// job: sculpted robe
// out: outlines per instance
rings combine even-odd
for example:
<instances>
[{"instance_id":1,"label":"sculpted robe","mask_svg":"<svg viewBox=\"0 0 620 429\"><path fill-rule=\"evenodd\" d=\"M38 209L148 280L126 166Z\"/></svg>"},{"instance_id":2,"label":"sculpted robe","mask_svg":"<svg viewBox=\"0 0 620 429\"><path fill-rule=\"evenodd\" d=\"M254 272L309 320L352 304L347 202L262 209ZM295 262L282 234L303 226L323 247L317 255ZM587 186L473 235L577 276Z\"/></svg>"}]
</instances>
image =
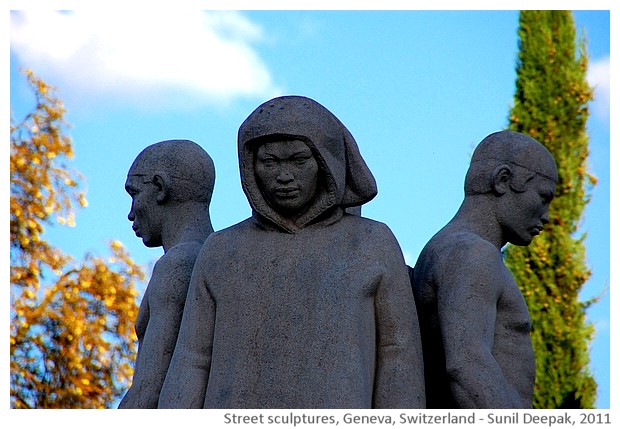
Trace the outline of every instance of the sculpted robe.
<instances>
[{"instance_id":1,"label":"sculpted robe","mask_svg":"<svg viewBox=\"0 0 620 429\"><path fill-rule=\"evenodd\" d=\"M417 315L406 267L398 243L387 226L375 221L344 213L343 207L362 205L377 194L374 179L360 155L353 137L331 113L314 101L301 97L281 97L261 105L242 125L239 132L239 153L242 183L254 214L241 223L211 235L201 250L193 272L176 349L161 393L159 407L169 408L424 408L423 367ZM269 206L258 187L254 174L254 145L268 135L302 140L310 147L320 167L321 186L311 208L296 221L283 217Z\"/></svg>"}]
</instances>

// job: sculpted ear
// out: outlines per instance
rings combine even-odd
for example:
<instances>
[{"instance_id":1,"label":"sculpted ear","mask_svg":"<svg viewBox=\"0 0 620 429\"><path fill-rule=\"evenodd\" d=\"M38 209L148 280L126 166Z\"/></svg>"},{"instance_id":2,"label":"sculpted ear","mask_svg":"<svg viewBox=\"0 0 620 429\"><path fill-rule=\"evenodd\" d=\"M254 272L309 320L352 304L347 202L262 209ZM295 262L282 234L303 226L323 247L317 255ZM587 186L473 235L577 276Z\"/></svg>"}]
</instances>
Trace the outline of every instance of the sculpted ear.
<instances>
[{"instance_id":1,"label":"sculpted ear","mask_svg":"<svg viewBox=\"0 0 620 429\"><path fill-rule=\"evenodd\" d=\"M155 174L153 178L153 182L158 189L156 196L158 204L163 204L167 202L170 197L171 188L170 187L171 182L169 176L163 172Z\"/></svg>"},{"instance_id":2,"label":"sculpted ear","mask_svg":"<svg viewBox=\"0 0 620 429\"><path fill-rule=\"evenodd\" d=\"M510 188L510 183L512 179L513 173L512 169L507 165L502 165L495 168L493 172L492 179L492 189L496 194L501 195L505 194Z\"/></svg>"}]
</instances>

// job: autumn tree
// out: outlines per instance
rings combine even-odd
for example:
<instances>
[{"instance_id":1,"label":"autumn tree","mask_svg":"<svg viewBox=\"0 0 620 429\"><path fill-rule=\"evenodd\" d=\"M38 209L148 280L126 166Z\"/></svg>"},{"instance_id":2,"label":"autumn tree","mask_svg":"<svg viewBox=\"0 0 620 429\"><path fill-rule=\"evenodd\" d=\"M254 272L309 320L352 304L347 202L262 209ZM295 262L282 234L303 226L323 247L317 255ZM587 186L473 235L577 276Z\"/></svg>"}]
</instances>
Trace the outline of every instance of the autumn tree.
<instances>
[{"instance_id":1,"label":"autumn tree","mask_svg":"<svg viewBox=\"0 0 620 429\"><path fill-rule=\"evenodd\" d=\"M528 134L544 144L554 156L558 167L559 177L555 198L550 205L550 221L545 227L544 232L527 247L506 246L505 259L524 295L533 321L532 339L536 358L536 380L533 405L537 408L593 408L596 396L596 384L589 369L588 346L594 334L593 325L586 321L586 310L590 302L580 302L579 293L591 273L585 263L584 234L579 229L583 211L589 199L588 191L596 180L587 172L588 140L586 125L588 114L588 103L592 98L592 91L586 80L588 61L585 42L582 38L577 39L572 13L568 11L521 11L519 22L519 47L515 97L509 120L511 130Z\"/></svg>"},{"instance_id":2,"label":"autumn tree","mask_svg":"<svg viewBox=\"0 0 620 429\"><path fill-rule=\"evenodd\" d=\"M108 408L127 387L132 375L136 341L133 325L138 311L135 285L144 279L143 269L134 263L119 241L110 241L111 256L106 258L89 255L77 262L44 239L44 228L55 223L74 225L74 207L87 205L84 193L80 189L81 176L66 165L73 154L72 142L66 133L65 111L53 88L27 70L26 76L36 98L36 108L19 123L11 116L10 137L10 278L11 282L10 375L10 399L12 408Z\"/></svg>"}]
</instances>

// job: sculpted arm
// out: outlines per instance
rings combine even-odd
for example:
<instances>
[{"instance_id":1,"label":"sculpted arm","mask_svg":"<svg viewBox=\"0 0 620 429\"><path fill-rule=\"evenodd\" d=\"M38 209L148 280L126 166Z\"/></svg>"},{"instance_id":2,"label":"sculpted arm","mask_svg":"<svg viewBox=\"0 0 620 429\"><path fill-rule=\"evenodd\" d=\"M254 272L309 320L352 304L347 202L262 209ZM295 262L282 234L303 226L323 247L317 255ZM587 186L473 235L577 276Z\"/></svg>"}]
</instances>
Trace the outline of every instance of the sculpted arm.
<instances>
[{"instance_id":1,"label":"sculpted arm","mask_svg":"<svg viewBox=\"0 0 620 429\"><path fill-rule=\"evenodd\" d=\"M194 263L199 247L195 245L183 245L172 249L156 263L140 313L138 322L144 326L136 363L132 386L121 403L121 408L157 408L159 396L175 345L178 333L189 283Z\"/></svg>"},{"instance_id":2,"label":"sculpted arm","mask_svg":"<svg viewBox=\"0 0 620 429\"><path fill-rule=\"evenodd\" d=\"M145 360L143 352L143 343L147 326L149 322L150 316L149 299L151 281L147 287L140 306L138 316L135 325L135 329L138 339L138 348L136 360L134 366L134 372L131 385L120 402L118 407L119 409L130 408L157 408L157 398L156 398L154 407L149 407L149 400L141 401L140 398L141 390L140 386L144 383L144 379L148 376L148 372L144 370Z\"/></svg>"},{"instance_id":3,"label":"sculpted arm","mask_svg":"<svg viewBox=\"0 0 620 429\"><path fill-rule=\"evenodd\" d=\"M206 286L205 259L205 246L203 246L195 264L190 283L178 337L175 348L159 399L159 408L203 408L210 366L215 308L213 300Z\"/></svg>"},{"instance_id":4,"label":"sculpted arm","mask_svg":"<svg viewBox=\"0 0 620 429\"><path fill-rule=\"evenodd\" d=\"M456 241L453 247L442 257L436 272L438 283L437 297L439 318L445 351L447 373L451 381L451 390L458 405L463 408L521 408L521 402L517 393L513 386L509 385L498 363L493 355L493 347L497 313L497 304L505 286L504 267L499 251L490 243L474 240Z\"/></svg>"},{"instance_id":5,"label":"sculpted arm","mask_svg":"<svg viewBox=\"0 0 620 429\"><path fill-rule=\"evenodd\" d=\"M424 376L422 350L417 313L406 266L398 244L392 234L387 230L390 239L388 245L382 249L387 270L378 287L375 299L375 312L377 355L373 408L425 408Z\"/></svg>"}]
</instances>

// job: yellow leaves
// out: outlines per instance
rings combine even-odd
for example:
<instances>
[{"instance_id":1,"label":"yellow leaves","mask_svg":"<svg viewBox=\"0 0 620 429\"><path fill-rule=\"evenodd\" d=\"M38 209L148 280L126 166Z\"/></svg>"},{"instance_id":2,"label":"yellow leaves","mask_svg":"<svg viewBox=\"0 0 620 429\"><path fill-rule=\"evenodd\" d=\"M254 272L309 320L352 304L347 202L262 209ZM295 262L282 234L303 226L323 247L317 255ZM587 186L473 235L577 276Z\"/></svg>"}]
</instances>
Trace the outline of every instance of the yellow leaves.
<instances>
[{"instance_id":1,"label":"yellow leaves","mask_svg":"<svg viewBox=\"0 0 620 429\"><path fill-rule=\"evenodd\" d=\"M110 244L111 248L114 250L121 250L124 248L122 243L118 240L112 240Z\"/></svg>"},{"instance_id":2,"label":"yellow leaves","mask_svg":"<svg viewBox=\"0 0 620 429\"><path fill-rule=\"evenodd\" d=\"M57 222L62 225L66 225L70 227L74 227L76 225L75 220L74 214L70 213L66 219L64 216L60 216L60 215L56 217Z\"/></svg>"},{"instance_id":3,"label":"yellow leaves","mask_svg":"<svg viewBox=\"0 0 620 429\"><path fill-rule=\"evenodd\" d=\"M11 194L10 204L11 272L10 380L11 406L17 408L99 408L111 406L130 381L136 350L136 340L133 327L138 309L136 283L144 280L143 268L133 262L120 241L111 241L110 246L114 262L88 256L78 263L42 239L43 222L53 216L62 224L75 225L73 209L76 203L85 208L88 204L83 192L79 190L80 174L65 168L60 162L73 156L71 140L65 133L64 107L54 94L54 88L44 83L29 70L26 75L37 99L37 108L20 123L11 120L10 178Z\"/></svg>"},{"instance_id":4,"label":"yellow leaves","mask_svg":"<svg viewBox=\"0 0 620 429\"><path fill-rule=\"evenodd\" d=\"M132 333L137 307L134 298L136 277L119 276L116 271L123 271L124 266L120 263L116 266L107 266L98 258L87 258L82 265L66 270L57 283L46 288L44 293L37 295L30 291L22 293L39 301L38 305L29 310L19 301L14 302L15 316L21 319L12 321L11 344L37 344L39 348L51 347L43 355L58 373L53 379L58 380L58 385L48 387L49 380L37 375L38 365L29 365L22 359L20 364L35 383L39 380L38 388L42 397L47 390L53 391L56 398L53 403L35 406L95 408L108 407L127 386L131 373L127 376L126 366L131 367L135 354L135 337ZM19 361L21 347L12 347L11 363ZM33 332L44 332L44 338L35 341ZM11 371L12 390L19 388L13 384L17 374ZM124 282L117 282L118 277L124 277ZM104 303L105 307L98 306L98 302ZM27 330L28 325L37 329Z\"/></svg>"},{"instance_id":5,"label":"yellow leaves","mask_svg":"<svg viewBox=\"0 0 620 429\"><path fill-rule=\"evenodd\" d=\"M42 81L40 79L37 83L38 88L37 89L38 92L43 95L47 94L48 90L48 86Z\"/></svg>"},{"instance_id":6,"label":"yellow leaves","mask_svg":"<svg viewBox=\"0 0 620 429\"><path fill-rule=\"evenodd\" d=\"M71 171L56 163L58 159L69 158L73 153L71 141L63 132L67 126L64 120L64 108L61 101L55 96L54 88L44 83L29 70L25 73L37 100L37 108L20 123L11 118L10 151L11 179L11 246L32 246L23 256L32 260L40 260L44 258L39 250L46 247L44 242L38 250L39 241L32 236L25 240L17 231L24 223L33 231L42 231L41 221L55 212L70 226L76 224L72 215L72 207L76 202L83 206L84 194L76 190L80 176L77 172Z\"/></svg>"},{"instance_id":7,"label":"yellow leaves","mask_svg":"<svg viewBox=\"0 0 620 429\"><path fill-rule=\"evenodd\" d=\"M598 178L593 175L588 173L586 176L587 177L589 182L594 186L598 183Z\"/></svg>"}]
</instances>

